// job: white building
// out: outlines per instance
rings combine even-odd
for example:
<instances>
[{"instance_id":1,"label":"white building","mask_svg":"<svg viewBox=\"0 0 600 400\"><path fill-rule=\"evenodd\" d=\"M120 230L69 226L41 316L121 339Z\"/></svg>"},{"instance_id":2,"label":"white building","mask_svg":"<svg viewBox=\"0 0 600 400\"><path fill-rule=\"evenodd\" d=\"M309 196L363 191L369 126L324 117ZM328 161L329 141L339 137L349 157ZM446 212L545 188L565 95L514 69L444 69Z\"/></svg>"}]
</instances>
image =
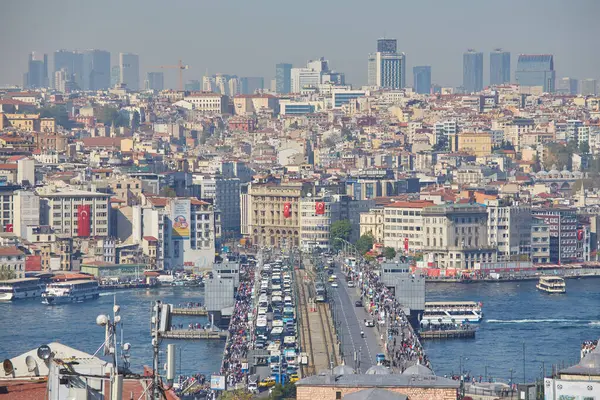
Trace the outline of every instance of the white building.
<instances>
[{"instance_id":1,"label":"white building","mask_svg":"<svg viewBox=\"0 0 600 400\"><path fill-rule=\"evenodd\" d=\"M501 199L495 200L485 200L488 213L488 243L492 246L497 246L498 250L498 259L501 261L507 261L522 254L528 255L531 248L531 226L532 222L531 209L530 205L517 203L511 204Z\"/></svg>"},{"instance_id":2,"label":"white building","mask_svg":"<svg viewBox=\"0 0 600 400\"><path fill-rule=\"evenodd\" d=\"M184 97L184 101L191 103L194 109L201 112L224 114L229 112L229 98L223 94L203 92L201 93L195 93L188 96Z\"/></svg>"},{"instance_id":3,"label":"white building","mask_svg":"<svg viewBox=\"0 0 600 400\"><path fill-rule=\"evenodd\" d=\"M25 254L15 246L8 246L6 247L0 247L0 271L4 272L7 271L11 271L15 274L15 278L25 278Z\"/></svg>"},{"instance_id":4,"label":"white building","mask_svg":"<svg viewBox=\"0 0 600 400\"><path fill-rule=\"evenodd\" d=\"M317 87L321 82L321 71L310 68L291 68L291 89L293 93L300 93L304 87Z\"/></svg>"},{"instance_id":5,"label":"white building","mask_svg":"<svg viewBox=\"0 0 600 400\"><path fill-rule=\"evenodd\" d=\"M368 62L368 70L369 86L373 86L392 89L402 89L405 85L405 77L406 73L405 68L405 53L380 52L369 55Z\"/></svg>"},{"instance_id":6,"label":"white building","mask_svg":"<svg viewBox=\"0 0 600 400\"><path fill-rule=\"evenodd\" d=\"M14 197L14 213L15 217L13 223L13 231L16 236L25 238L27 233L27 227L40 225L40 200L38 195L34 191L20 190L15 192Z\"/></svg>"},{"instance_id":7,"label":"white building","mask_svg":"<svg viewBox=\"0 0 600 400\"><path fill-rule=\"evenodd\" d=\"M332 244L330 240L330 228L332 223L335 222L339 213L339 203L329 196L314 196L301 198L299 202L300 220L300 248L305 251L310 251L317 248L328 250L331 248ZM317 209L322 207L322 214L317 213Z\"/></svg>"},{"instance_id":8,"label":"white building","mask_svg":"<svg viewBox=\"0 0 600 400\"><path fill-rule=\"evenodd\" d=\"M133 91L138 91L140 88L139 59L139 57L137 54L127 53L120 53L119 56L120 78L120 83L125 84L127 88Z\"/></svg>"},{"instance_id":9,"label":"white building","mask_svg":"<svg viewBox=\"0 0 600 400\"><path fill-rule=\"evenodd\" d=\"M35 160L30 158L22 158L17 161L17 182L15 183L21 184L25 184L33 186L35 185Z\"/></svg>"},{"instance_id":10,"label":"white building","mask_svg":"<svg viewBox=\"0 0 600 400\"><path fill-rule=\"evenodd\" d=\"M396 250L403 251L408 247L408 252L418 252L422 250L423 244L423 220L421 215L423 208L433 206L434 202L423 200L415 201L404 201L392 203L384 206L383 234L385 247L391 247Z\"/></svg>"}]
</instances>

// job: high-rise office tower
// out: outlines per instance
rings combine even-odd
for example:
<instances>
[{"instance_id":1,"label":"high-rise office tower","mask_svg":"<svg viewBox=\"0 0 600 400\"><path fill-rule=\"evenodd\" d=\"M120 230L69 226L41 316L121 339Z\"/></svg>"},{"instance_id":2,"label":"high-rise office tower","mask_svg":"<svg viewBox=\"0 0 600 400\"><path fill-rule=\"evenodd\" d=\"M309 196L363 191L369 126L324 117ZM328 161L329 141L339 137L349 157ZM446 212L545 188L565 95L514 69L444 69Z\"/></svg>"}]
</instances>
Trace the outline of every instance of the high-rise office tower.
<instances>
[{"instance_id":1,"label":"high-rise office tower","mask_svg":"<svg viewBox=\"0 0 600 400\"><path fill-rule=\"evenodd\" d=\"M256 91L264 89L264 77L240 77L240 83L241 87L240 92L242 94L254 94Z\"/></svg>"},{"instance_id":2,"label":"high-rise office tower","mask_svg":"<svg viewBox=\"0 0 600 400\"><path fill-rule=\"evenodd\" d=\"M468 93L478 92L483 90L483 52L478 52L470 48L466 53L463 54L463 88Z\"/></svg>"},{"instance_id":3,"label":"high-rise office tower","mask_svg":"<svg viewBox=\"0 0 600 400\"><path fill-rule=\"evenodd\" d=\"M111 85L111 57L110 52L102 50L91 49L83 52L83 90L95 91L108 89Z\"/></svg>"},{"instance_id":4,"label":"high-rise office tower","mask_svg":"<svg viewBox=\"0 0 600 400\"><path fill-rule=\"evenodd\" d=\"M581 80L581 94L584 95L588 95L595 96L597 93L597 80L595 79L583 79L585 80Z\"/></svg>"},{"instance_id":5,"label":"high-rise office tower","mask_svg":"<svg viewBox=\"0 0 600 400\"><path fill-rule=\"evenodd\" d=\"M148 72L146 76L145 84L144 86L145 90L153 90L160 91L164 89L164 72Z\"/></svg>"},{"instance_id":6,"label":"high-rise office tower","mask_svg":"<svg viewBox=\"0 0 600 400\"><path fill-rule=\"evenodd\" d=\"M414 84L414 92L421 94L429 94L431 91L431 66L413 66Z\"/></svg>"},{"instance_id":7,"label":"high-rise office tower","mask_svg":"<svg viewBox=\"0 0 600 400\"><path fill-rule=\"evenodd\" d=\"M545 54L521 54L519 56L515 75L515 79L518 84L523 87L542 87L544 92L550 93L555 91L555 74L553 60L553 55Z\"/></svg>"},{"instance_id":8,"label":"high-rise office tower","mask_svg":"<svg viewBox=\"0 0 600 400\"><path fill-rule=\"evenodd\" d=\"M78 52L66 50L59 50L54 52L54 72L64 70L68 77L67 79L73 82L76 87L80 89L84 89L84 63L83 54ZM57 89L55 80L54 79L53 87Z\"/></svg>"},{"instance_id":9,"label":"high-rise office tower","mask_svg":"<svg viewBox=\"0 0 600 400\"><path fill-rule=\"evenodd\" d=\"M556 87L556 92L561 94L570 95L576 95L578 92L578 80L574 78L566 77L557 80Z\"/></svg>"},{"instance_id":10,"label":"high-rise office tower","mask_svg":"<svg viewBox=\"0 0 600 400\"><path fill-rule=\"evenodd\" d=\"M116 65L111 67L110 82L110 87L114 87L120 83L120 66Z\"/></svg>"},{"instance_id":11,"label":"high-rise office tower","mask_svg":"<svg viewBox=\"0 0 600 400\"><path fill-rule=\"evenodd\" d=\"M35 53L30 53L28 61L28 72L24 74L23 88L42 88L48 86L48 80L47 57L45 53L42 60L36 59Z\"/></svg>"},{"instance_id":12,"label":"high-rise office tower","mask_svg":"<svg viewBox=\"0 0 600 400\"><path fill-rule=\"evenodd\" d=\"M403 53L397 53L396 39L378 39L377 46L378 52L369 54L368 61L368 85L393 89L400 89L405 86L406 74L406 55Z\"/></svg>"},{"instance_id":13,"label":"high-rise office tower","mask_svg":"<svg viewBox=\"0 0 600 400\"><path fill-rule=\"evenodd\" d=\"M510 83L510 52L504 51L501 49L496 49L490 53L490 85L500 85Z\"/></svg>"},{"instance_id":14,"label":"high-rise office tower","mask_svg":"<svg viewBox=\"0 0 600 400\"><path fill-rule=\"evenodd\" d=\"M377 40L377 52L388 53L396 53L397 51L397 40L395 39L383 39L383 38Z\"/></svg>"},{"instance_id":15,"label":"high-rise office tower","mask_svg":"<svg viewBox=\"0 0 600 400\"><path fill-rule=\"evenodd\" d=\"M191 92L196 91L200 91L201 89L201 85L200 81L196 80L190 80L185 83L185 91L189 91Z\"/></svg>"},{"instance_id":16,"label":"high-rise office tower","mask_svg":"<svg viewBox=\"0 0 600 400\"><path fill-rule=\"evenodd\" d=\"M292 64L286 63L280 63L276 65L276 92L282 94L286 94L291 92L291 76Z\"/></svg>"},{"instance_id":17,"label":"high-rise office tower","mask_svg":"<svg viewBox=\"0 0 600 400\"><path fill-rule=\"evenodd\" d=\"M120 77L120 83L125 84L127 88L133 91L138 91L140 82L139 69L139 57L137 54L127 53L120 53L119 57Z\"/></svg>"}]
</instances>

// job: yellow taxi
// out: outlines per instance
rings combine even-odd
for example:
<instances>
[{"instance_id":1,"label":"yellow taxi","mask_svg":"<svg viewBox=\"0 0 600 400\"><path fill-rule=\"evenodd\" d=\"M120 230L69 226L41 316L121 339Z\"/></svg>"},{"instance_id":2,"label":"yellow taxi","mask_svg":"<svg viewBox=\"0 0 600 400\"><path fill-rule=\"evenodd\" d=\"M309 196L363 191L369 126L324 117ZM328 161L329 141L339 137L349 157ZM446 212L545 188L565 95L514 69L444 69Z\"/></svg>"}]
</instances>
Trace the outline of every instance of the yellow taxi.
<instances>
[{"instance_id":1,"label":"yellow taxi","mask_svg":"<svg viewBox=\"0 0 600 400\"><path fill-rule=\"evenodd\" d=\"M335 278L332 276L330 276L328 280L329 282L330 283L331 283L335 281Z\"/></svg>"},{"instance_id":2,"label":"yellow taxi","mask_svg":"<svg viewBox=\"0 0 600 400\"><path fill-rule=\"evenodd\" d=\"M291 374L289 378L291 383L297 382L299 379L299 378L298 374Z\"/></svg>"},{"instance_id":3,"label":"yellow taxi","mask_svg":"<svg viewBox=\"0 0 600 400\"><path fill-rule=\"evenodd\" d=\"M266 378L260 381L258 385L260 387L270 387L275 386L276 382L274 378L270 377L268 378Z\"/></svg>"}]
</instances>

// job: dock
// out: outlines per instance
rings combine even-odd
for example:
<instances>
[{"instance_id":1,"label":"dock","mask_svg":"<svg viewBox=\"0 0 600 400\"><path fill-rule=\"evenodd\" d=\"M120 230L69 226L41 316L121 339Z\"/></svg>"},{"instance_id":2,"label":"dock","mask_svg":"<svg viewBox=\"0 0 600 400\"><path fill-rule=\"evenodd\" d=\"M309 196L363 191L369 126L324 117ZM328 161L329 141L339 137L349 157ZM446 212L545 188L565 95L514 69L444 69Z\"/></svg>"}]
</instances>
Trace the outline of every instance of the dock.
<instances>
[{"instance_id":1,"label":"dock","mask_svg":"<svg viewBox=\"0 0 600 400\"><path fill-rule=\"evenodd\" d=\"M228 331L216 331L208 329L196 329L194 330L173 330L165 332L160 334L161 338L168 339L195 340L203 339L214 340L223 340L227 339L228 335Z\"/></svg>"},{"instance_id":2,"label":"dock","mask_svg":"<svg viewBox=\"0 0 600 400\"><path fill-rule=\"evenodd\" d=\"M191 307L189 308L173 308L171 312L172 315L189 316L204 316L208 315L207 309L203 307Z\"/></svg>"},{"instance_id":3,"label":"dock","mask_svg":"<svg viewBox=\"0 0 600 400\"><path fill-rule=\"evenodd\" d=\"M457 330L437 330L421 331L419 334L422 339L439 339L462 338L474 338L476 330L474 329L461 329Z\"/></svg>"}]
</instances>

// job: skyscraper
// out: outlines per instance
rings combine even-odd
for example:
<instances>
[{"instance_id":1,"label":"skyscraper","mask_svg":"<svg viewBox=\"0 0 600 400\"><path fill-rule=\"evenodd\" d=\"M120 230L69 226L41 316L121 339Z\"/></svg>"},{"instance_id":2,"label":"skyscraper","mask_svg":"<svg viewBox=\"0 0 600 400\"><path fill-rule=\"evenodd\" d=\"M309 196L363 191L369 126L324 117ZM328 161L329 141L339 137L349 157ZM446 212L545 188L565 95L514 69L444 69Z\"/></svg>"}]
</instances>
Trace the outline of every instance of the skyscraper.
<instances>
[{"instance_id":1,"label":"skyscraper","mask_svg":"<svg viewBox=\"0 0 600 400\"><path fill-rule=\"evenodd\" d=\"M200 91L201 89L201 85L200 81L196 80L190 80L185 83L185 91L192 91L190 92L196 91Z\"/></svg>"},{"instance_id":2,"label":"skyscraper","mask_svg":"<svg viewBox=\"0 0 600 400\"><path fill-rule=\"evenodd\" d=\"M23 88L40 88L48 86L48 80L47 57L45 53L42 60L36 59L35 53L30 53L28 61L28 72L24 74Z\"/></svg>"},{"instance_id":3,"label":"skyscraper","mask_svg":"<svg viewBox=\"0 0 600 400\"><path fill-rule=\"evenodd\" d=\"M110 87L114 87L120 83L120 67L117 65L111 67L110 80Z\"/></svg>"},{"instance_id":4,"label":"skyscraper","mask_svg":"<svg viewBox=\"0 0 600 400\"><path fill-rule=\"evenodd\" d=\"M467 93L480 92L483 88L483 52L478 52L470 48L463 56L463 88Z\"/></svg>"},{"instance_id":5,"label":"skyscraper","mask_svg":"<svg viewBox=\"0 0 600 400\"><path fill-rule=\"evenodd\" d=\"M590 95L595 96L597 93L597 80L595 79L585 79L581 81L581 94L584 95Z\"/></svg>"},{"instance_id":6,"label":"skyscraper","mask_svg":"<svg viewBox=\"0 0 600 400\"><path fill-rule=\"evenodd\" d=\"M280 63L276 65L276 92L282 94L286 94L291 92L291 76L292 64L284 63Z\"/></svg>"},{"instance_id":7,"label":"skyscraper","mask_svg":"<svg viewBox=\"0 0 600 400\"><path fill-rule=\"evenodd\" d=\"M59 50L54 52L54 72L64 70L67 75L67 80L72 82L80 89L84 89L84 67L83 54L78 52L66 50ZM53 87L57 89L56 84L56 80L54 80Z\"/></svg>"},{"instance_id":8,"label":"skyscraper","mask_svg":"<svg viewBox=\"0 0 600 400\"><path fill-rule=\"evenodd\" d=\"M556 87L556 92L561 94L572 95L576 95L578 92L578 80L574 78L566 77L557 80Z\"/></svg>"},{"instance_id":9,"label":"skyscraper","mask_svg":"<svg viewBox=\"0 0 600 400\"><path fill-rule=\"evenodd\" d=\"M521 54L519 56L515 76L515 80L520 86L527 87L542 87L544 92L554 92L555 86L555 74L553 60L553 55L545 54Z\"/></svg>"},{"instance_id":10,"label":"skyscraper","mask_svg":"<svg viewBox=\"0 0 600 400\"><path fill-rule=\"evenodd\" d=\"M388 53L396 53L397 51L397 40L395 39L383 39L383 38L377 40L377 52Z\"/></svg>"},{"instance_id":11,"label":"skyscraper","mask_svg":"<svg viewBox=\"0 0 600 400\"><path fill-rule=\"evenodd\" d=\"M431 91L431 66L413 66L414 84L414 92L421 94L429 94Z\"/></svg>"},{"instance_id":12,"label":"skyscraper","mask_svg":"<svg viewBox=\"0 0 600 400\"><path fill-rule=\"evenodd\" d=\"M153 90L160 91L164 89L164 76L163 72L148 72L147 75L144 86L145 90Z\"/></svg>"},{"instance_id":13,"label":"skyscraper","mask_svg":"<svg viewBox=\"0 0 600 400\"><path fill-rule=\"evenodd\" d=\"M241 87L240 92L242 94L254 94L258 90L264 90L264 77L240 77L240 83Z\"/></svg>"},{"instance_id":14,"label":"skyscraper","mask_svg":"<svg viewBox=\"0 0 600 400\"><path fill-rule=\"evenodd\" d=\"M84 51L83 56L83 89L92 91L105 90L110 87L111 73L111 57L110 52L102 50L97 50L93 49Z\"/></svg>"},{"instance_id":15,"label":"skyscraper","mask_svg":"<svg viewBox=\"0 0 600 400\"><path fill-rule=\"evenodd\" d=\"M506 83L510 83L510 52L504 51L501 49L496 49L490 53L490 85L501 85Z\"/></svg>"},{"instance_id":16,"label":"skyscraper","mask_svg":"<svg viewBox=\"0 0 600 400\"><path fill-rule=\"evenodd\" d=\"M138 91L140 82L139 69L139 57L137 54L127 53L120 53L119 57L120 77L120 83L125 84L127 88L133 91Z\"/></svg>"},{"instance_id":17,"label":"skyscraper","mask_svg":"<svg viewBox=\"0 0 600 400\"><path fill-rule=\"evenodd\" d=\"M405 86L406 74L406 57L404 53L397 53L396 39L379 39L377 42L377 52L368 55L368 85L393 89L400 89Z\"/></svg>"}]
</instances>

